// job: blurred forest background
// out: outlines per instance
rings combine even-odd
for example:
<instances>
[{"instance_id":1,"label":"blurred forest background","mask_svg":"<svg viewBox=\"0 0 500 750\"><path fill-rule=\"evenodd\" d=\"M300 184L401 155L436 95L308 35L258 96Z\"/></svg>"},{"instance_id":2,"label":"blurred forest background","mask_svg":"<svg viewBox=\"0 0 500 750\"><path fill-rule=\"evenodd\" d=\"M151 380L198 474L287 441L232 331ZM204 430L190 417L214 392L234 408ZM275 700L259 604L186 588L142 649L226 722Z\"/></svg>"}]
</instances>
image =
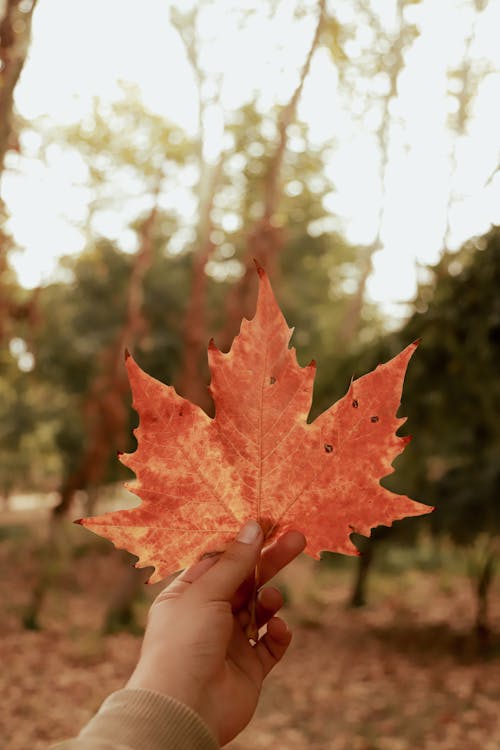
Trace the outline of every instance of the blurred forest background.
<instances>
[{"instance_id":1,"label":"blurred forest background","mask_svg":"<svg viewBox=\"0 0 500 750\"><path fill-rule=\"evenodd\" d=\"M211 412L205 350L210 337L227 350L243 316L252 317L256 292L255 257L266 268L293 335L300 363L318 360L313 417L346 392L349 382L421 337L405 383L402 409L414 438L385 484L437 509L430 515L375 530L370 540L355 538L363 554L358 560L327 553L319 564L301 558L281 581L296 634L291 656L269 687L256 720L231 747L390 750L411 747L498 748L500 686L500 583L495 577L500 551L500 206L500 69L487 33L497 44L500 16L496 0L446 0L437 15L432 0L255 1L160 2L179 62L189 77L177 83L176 97L194 100L195 123L189 128L149 106L136 81L122 81L112 97L92 96L84 117L31 116L20 95L37 35L68 36L67 14L55 28L42 21L46 8L63 13L56 0L2 0L0 8L0 512L2 675L5 715L0 721L6 749L38 748L77 731L108 692L121 686L132 666L148 606L157 589L144 591L145 572L132 569L133 558L71 523L72 518L135 504L121 486L129 473L116 461L116 451L133 451L135 423L123 361L127 347L145 370ZM38 223L39 205L58 216L63 193L46 195L40 169L60 169L80 203L66 219L80 239L38 283L27 283L19 270L31 222ZM272 38L264 44L267 69L282 71L275 91L247 86L246 69L261 63L255 39L251 57L235 64L230 55L249 28ZM176 70L156 69L151 76L157 93L176 85ZM113 26L95 18L105 39L120 34L120 7L112 2ZM155 53L139 32L129 40L131 57ZM437 55L420 83L414 70L427 47ZM37 259L54 258L50 235L38 239ZM439 36L456 40L448 57L437 53ZM147 17L149 5L128 0L122 7ZM238 97L228 94L229 77L235 78ZM388 251L397 224L397 254ZM417 248L409 264L403 259L408 248ZM413 189L419 169L424 191ZM345 196L356 206L349 219ZM402 272L410 266L414 285ZM420 234L430 224L435 235Z\"/></svg>"}]
</instances>

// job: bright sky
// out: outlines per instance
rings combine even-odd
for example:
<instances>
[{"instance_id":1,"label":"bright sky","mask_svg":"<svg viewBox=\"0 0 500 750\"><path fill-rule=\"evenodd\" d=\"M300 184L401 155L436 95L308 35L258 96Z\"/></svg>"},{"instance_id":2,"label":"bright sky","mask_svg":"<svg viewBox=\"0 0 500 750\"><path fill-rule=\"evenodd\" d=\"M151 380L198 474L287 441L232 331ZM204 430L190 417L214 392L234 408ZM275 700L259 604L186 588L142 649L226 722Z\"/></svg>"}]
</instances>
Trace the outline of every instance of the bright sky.
<instances>
[{"instance_id":1,"label":"bright sky","mask_svg":"<svg viewBox=\"0 0 500 750\"><path fill-rule=\"evenodd\" d=\"M388 314L395 313L399 302L411 299L415 291L419 265L436 262L441 248L450 189L456 197L451 218L451 245L457 247L466 237L486 231L491 223L500 223L500 176L484 186L500 157L500 47L498 40L500 1L491 0L480 21L472 49L473 55L488 63L491 71L481 82L467 136L458 144L458 170L451 176L450 157L452 140L445 122L454 101L446 96L446 70L459 63L471 18L466 0L424 0L412 9L422 31L408 58L394 110L398 120L393 132L383 227L384 249L375 256L375 269L369 284L369 296L381 303ZM196 100L191 73L176 32L170 25L168 0L39 0L34 19L32 48L16 94L16 106L26 119L48 114L56 123L72 123L85 117L95 96L109 101L118 96L120 80L136 83L147 106L193 132L196 128ZM56 148L45 165L29 156L37 150L33 133L23 139L24 156L11 155L1 191L11 213L10 228L22 250L13 259L22 284L30 286L52 279L59 256L82 250L83 237L77 225L85 216L89 195L84 186L85 170L78 158L59 153ZM282 2L274 23L259 14L249 20L244 30L237 30L231 10L235 0L218 0L215 10L207 13L203 26L207 36L203 63L213 71L224 70L223 104L227 108L241 106L256 89L268 103L287 100L295 84L296 61L304 58L314 26L311 19L292 23L293 2ZM310 125L312 138L319 143L337 139L328 169L338 189L328 202L329 211L341 218L348 240L368 244L374 237L381 197L377 151L368 128L355 121L338 89L336 72L325 50L317 52L298 112ZM119 241L125 249L130 246L129 215L103 216L101 230ZM215 112L211 122L207 156L213 155L220 142L220 119ZM352 20L352 3L339 0L334 4L345 21ZM393 0L372 0L389 18ZM238 6L259 7L264 4L241 0ZM276 39L284 40L277 50ZM349 53L356 54L355 43Z\"/></svg>"}]
</instances>

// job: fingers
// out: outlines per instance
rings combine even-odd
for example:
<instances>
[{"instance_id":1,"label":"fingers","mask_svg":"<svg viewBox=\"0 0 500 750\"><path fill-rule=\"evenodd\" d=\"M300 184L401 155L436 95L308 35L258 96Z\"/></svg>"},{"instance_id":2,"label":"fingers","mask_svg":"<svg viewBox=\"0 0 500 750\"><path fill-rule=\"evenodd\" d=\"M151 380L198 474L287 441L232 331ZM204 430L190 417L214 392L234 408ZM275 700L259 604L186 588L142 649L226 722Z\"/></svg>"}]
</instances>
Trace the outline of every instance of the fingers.
<instances>
[{"instance_id":1,"label":"fingers","mask_svg":"<svg viewBox=\"0 0 500 750\"><path fill-rule=\"evenodd\" d=\"M264 584L302 552L306 544L306 539L299 531L288 531L271 545L263 550L261 560L260 569L259 586ZM236 593L235 597L232 602L233 611L238 611L248 600L253 593L254 584L252 571L251 577L243 583Z\"/></svg>"},{"instance_id":2,"label":"fingers","mask_svg":"<svg viewBox=\"0 0 500 750\"><path fill-rule=\"evenodd\" d=\"M306 541L303 535L297 531L289 531L264 550L261 559L259 585L263 585L298 555L305 547ZM225 554L229 553L229 548L226 552L205 558L195 563L183 572L161 592L155 601L155 603L180 595L189 588L191 584L203 575ZM254 585L254 567L252 566L246 579L240 584L232 601L233 611L239 611L247 601L249 597L253 595Z\"/></svg>"},{"instance_id":3,"label":"fingers","mask_svg":"<svg viewBox=\"0 0 500 750\"><path fill-rule=\"evenodd\" d=\"M248 521L241 529L236 540L229 545L223 554L219 556L215 564L191 585L191 591L206 601L217 600L230 601L241 584L252 574L260 554L263 540L262 530L256 521Z\"/></svg>"},{"instance_id":4,"label":"fingers","mask_svg":"<svg viewBox=\"0 0 500 750\"><path fill-rule=\"evenodd\" d=\"M268 587L259 592L256 604L256 619L257 627L259 628L266 624L279 610L283 606L284 602L283 596L279 590L273 587Z\"/></svg>"},{"instance_id":5,"label":"fingers","mask_svg":"<svg viewBox=\"0 0 500 750\"><path fill-rule=\"evenodd\" d=\"M273 587L268 587L261 590L258 595L256 603L255 617L257 628L260 628L268 622L279 610L284 605L283 597L279 590ZM240 626L244 631L250 620L250 613L248 609L241 609L236 616Z\"/></svg>"},{"instance_id":6,"label":"fingers","mask_svg":"<svg viewBox=\"0 0 500 750\"><path fill-rule=\"evenodd\" d=\"M253 648L255 653L261 664L264 678L283 657L291 641L292 635L286 624L281 618L274 617L267 623L267 632L258 642Z\"/></svg>"},{"instance_id":7,"label":"fingers","mask_svg":"<svg viewBox=\"0 0 500 750\"><path fill-rule=\"evenodd\" d=\"M285 652L291 640L291 636L286 625L281 619L274 616L283 604L283 599L279 591L271 586L260 591L256 606L256 622L259 629L267 624L267 632L256 645L251 645L245 633L245 627L250 617L248 611L242 610L235 620L232 637L228 647L228 657L243 671L259 684L281 658Z\"/></svg>"},{"instance_id":8,"label":"fingers","mask_svg":"<svg viewBox=\"0 0 500 750\"><path fill-rule=\"evenodd\" d=\"M306 540L303 534L298 531L289 531L284 534L271 545L263 551L261 569L261 584L265 583L303 551L306 545Z\"/></svg>"},{"instance_id":9,"label":"fingers","mask_svg":"<svg viewBox=\"0 0 500 750\"><path fill-rule=\"evenodd\" d=\"M210 568L216 563L220 555L217 554L198 561L182 572L159 594L154 603L158 603L179 595L190 588L191 584L199 578Z\"/></svg>"}]
</instances>

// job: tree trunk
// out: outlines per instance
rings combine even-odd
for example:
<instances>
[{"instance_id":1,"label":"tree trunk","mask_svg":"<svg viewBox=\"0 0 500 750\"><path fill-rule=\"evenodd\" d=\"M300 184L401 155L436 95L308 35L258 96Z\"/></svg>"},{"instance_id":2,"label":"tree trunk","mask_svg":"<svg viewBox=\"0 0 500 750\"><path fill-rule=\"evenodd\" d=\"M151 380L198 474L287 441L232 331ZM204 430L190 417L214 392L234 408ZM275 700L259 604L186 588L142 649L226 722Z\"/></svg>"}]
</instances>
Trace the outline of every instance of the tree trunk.
<instances>
[{"instance_id":1,"label":"tree trunk","mask_svg":"<svg viewBox=\"0 0 500 750\"><path fill-rule=\"evenodd\" d=\"M202 208L198 230L198 248L193 255L191 292L186 311L183 329L183 357L180 372L176 382L176 389L186 398L202 407L208 414L212 411L213 407L203 375L203 358L206 354L207 340L207 292L208 278L206 274L206 266L215 248L210 236L212 229L211 213L222 170L223 162L221 157L208 178L208 187L202 199Z\"/></svg>"},{"instance_id":2,"label":"tree trunk","mask_svg":"<svg viewBox=\"0 0 500 750\"><path fill-rule=\"evenodd\" d=\"M7 0L3 17L0 24L0 172L3 167L6 152L10 147L19 148L15 139L12 119L13 111L14 91L25 63L29 47L31 36L32 15L38 0L32 0L30 7L19 0Z\"/></svg>"},{"instance_id":3,"label":"tree trunk","mask_svg":"<svg viewBox=\"0 0 500 750\"><path fill-rule=\"evenodd\" d=\"M133 567L131 554L121 551L122 571L121 576L111 593L109 606L105 615L102 630L105 635L123 631L139 634L141 630L137 624L134 609L134 602L143 590L144 580L144 570L140 571Z\"/></svg>"},{"instance_id":4,"label":"tree trunk","mask_svg":"<svg viewBox=\"0 0 500 750\"><path fill-rule=\"evenodd\" d=\"M27 630L37 631L41 629L40 620L40 614L48 587L46 579L44 575L39 574L39 575L34 588L33 588L29 602L24 611L22 618L23 627Z\"/></svg>"},{"instance_id":5,"label":"tree trunk","mask_svg":"<svg viewBox=\"0 0 500 750\"><path fill-rule=\"evenodd\" d=\"M450 156L450 170L452 181L459 167L458 150L460 139L466 135L471 115L471 104L477 92L477 76L474 72L471 51L476 40L476 31L481 14L487 6L487 2L475 2L475 14L469 32L466 37L463 54L459 67L454 71L456 78L460 83L460 87L455 96L458 106L457 110L454 116L454 128L456 137L454 140ZM446 224L443 235L442 244L443 251L447 250L450 244L452 227L451 214L452 208L457 199L461 200L461 196L455 194L451 188L448 198L446 217ZM488 185L487 181L484 187Z\"/></svg>"},{"instance_id":6,"label":"tree trunk","mask_svg":"<svg viewBox=\"0 0 500 750\"><path fill-rule=\"evenodd\" d=\"M127 420L127 410L124 397L128 391L128 382L123 360L126 347L132 347L145 326L142 310L143 306L143 287L144 277L153 260L154 237L157 215L157 197L159 190L158 182L154 206L142 226L140 246L135 257L128 288L126 317L122 328L116 340L102 353L100 370L87 394L85 405L85 421L87 432L87 445L78 467L64 482L60 491L60 502L53 510L53 519L60 518L69 510L77 489L88 489L90 501L105 477L106 467L115 445L124 443ZM130 567L130 555L126 554L121 558L128 563L123 568L122 580L117 585L105 618L104 631L111 632L125 628L137 632L134 616L133 603L142 579L136 570Z\"/></svg>"},{"instance_id":7,"label":"tree trunk","mask_svg":"<svg viewBox=\"0 0 500 750\"><path fill-rule=\"evenodd\" d=\"M125 397L128 391L128 384L123 359L126 347L132 347L137 337L145 325L142 315L144 276L151 264L153 256L153 234L157 213L156 203L141 229L141 243L135 257L127 293L127 310L125 320L117 338L108 348L101 353L101 365L85 399L84 408L84 416L87 444L78 466L64 481L60 490L60 500L53 510L54 517L64 515L70 508L75 492L93 485L98 486L104 479L107 463L115 446L125 441L125 430L127 422L127 409L125 403Z\"/></svg>"},{"instance_id":8,"label":"tree trunk","mask_svg":"<svg viewBox=\"0 0 500 750\"><path fill-rule=\"evenodd\" d=\"M482 564L477 572L476 585L476 602L475 633L478 651L483 654L488 652L491 644L491 628L489 620L489 595L494 577L496 564L497 560L494 552L489 552L486 556Z\"/></svg>"},{"instance_id":9,"label":"tree trunk","mask_svg":"<svg viewBox=\"0 0 500 750\"><path fill-rule=\"evenodd\" d=\"M0 21L0 189L6 154L9 149L19 150L13 119L14 99L14 91L25 63L30 43L32 17L37 0L33 0L30 6L17 0L6 0L4 13ZM12 246L12 241L2 228L8 218L5 205L0 196L0 340L7 338L11 318L19 317L22 312L13 301L7 277L8 268L7 255Z\"/></svg>"},{"instance_id":10,"label":"tree trunk","mask_svg":"<svg viewBox=\"0 0 500 750\"><path fill-rule=\"evenodd\" d=\"M37 579L31 592L31 596L22 616L23 626L29 630L40 630L41 626L40 619L42 609L48 591L57 587L65 574L70 571L71 549L71 541L61 515L53 518L49 528L48 540L47 538L37 552L38 564Z\"/></svg>"},{"instance_id":11,"label":"tree trunk","mask_svg":"<svg viewBox=\"0 0 500 750\"><path fill-rule=\"evenodd\" d=\"M87 489L85 501L85 514L88 516L92 516L96 514L96 509L99 498L99 485L89 485Z\"/></svg>"},{"instance_id":12,"label":"tree trunk","mask_svg":"<svg viewBox=\"0 0 500 750\"><path fill-rule=\"evenodd\" d=\"M7 487L4 487L2 491L0 496L1 500L1 509L3 513L9 511L10 507L11 490Z\"/></svg>"},{"instance_id":13,"label":"tree trunk","mask_svg":"<svg viewBox=\"0 0 500 750\"><path fill-rule=\"evenodd\" d=\"M250 317L254 311L257 284L254 261L263 266L272 277L276 278L277 266L279 255L285 243L285 235L284 228L276 222L276 214L282 195L281 175L288 142L287 129L295 120L298 103L318 45L325 15L326 0L318 0L318 20L308 53L300 74L298 83L287 105L282 110L278 124L278 141L275 152L271 160L264 187L264 205L262 215L248 235L247 250L244 260L244 272L239 281L234 284L228 295L226 310L226 323L218 338L218 344L223 351L227 351L239 329L242 317Z\"/></svg>"},{"instance_id":14,"label":"tree trunk","mask_svg":"<svg viewBox=\"0 0 500 750\"><path fill-rule=\"evenodd\" d=\"M196 5L193 10L180 16L174 11L171 15L171 22L178 32L191 67L197 91L198 117L198 138L196 144L196 154L200 170L200 179L198 185L198 200L199 212L196 241L193 253L191 291L184 319L183 334L182 361L175 384L177 390L186 398L199 405L209 414L213 411L213 405L208 392L205 375L206 369L203 358L206 354L207 340L207 293L208 279L206 273L206 266L215 248L210 236L213 229L211 214L214 204L214 199L222 176L223 156L221 152L217 164L212 166L205 161L203 154L205 139L205 117L209 104L216 104L222 109L220 101L221 92L219 80L215 93L208 96L204 95L204 86L207 82L208 78L199 60L199 47L196 29L199 9Z\"/></svg>"},{"instance_id":15,"label":"tree trunk","mask_svg":"<svg viewBox=\"0 0 500 750\"><path fill-rule=\"evenodd\" d=\"M373 269L373 256L375 252L379 248L378 239L368 250L368 254L364 262L362 272L357 287L348 304L339 327L338 336L341 341L345 344L349 344L355 337L359 329L364 302L367 283Z\"/></svg>"},{"instance_id":16,"label":"tree trunk","mask_svg":"<svg viewBox=\"0 0 500 750\"><path fill-rule=\"evenodd\" d=\"M370 538L365 541L362 551L357 561L356 575L354 580L354 584L349 604L350 607L355 608L365 606L367 599L366 593L368 576L371 569L374 557L374 541Z\"/></svg>"},{"instance_id":17,"label":"tree trunk","mask_svg":"<svg viewBox=\"0 0 500 750\"><path fill-rule=\"evenodd\" d=\"M397 84L399 76L404 66L404 57L405 41L404 26L405 22L404 15L405 0L397 0L398 37L394 41L389 58L392 62L386 71L389 78L389 89L384 98L381 122L377 132L377 138L381 156L380 164L381 199L379 208L376 235L373 242L365 248L366 256L362 261L362 269L359 279L357 288L350 301L339 327L339 337L344 344L349 344L356 336L360 327L367 283L373 269L373 256L377 251L382 249L382 234L385 211L386 195L386 184L389 161L390 129L392 120L391 109L391 103L397 95ZM372 16L373 27L378 28L380 33L383 33L378 22Z\"/></svg>"}]
</instances>

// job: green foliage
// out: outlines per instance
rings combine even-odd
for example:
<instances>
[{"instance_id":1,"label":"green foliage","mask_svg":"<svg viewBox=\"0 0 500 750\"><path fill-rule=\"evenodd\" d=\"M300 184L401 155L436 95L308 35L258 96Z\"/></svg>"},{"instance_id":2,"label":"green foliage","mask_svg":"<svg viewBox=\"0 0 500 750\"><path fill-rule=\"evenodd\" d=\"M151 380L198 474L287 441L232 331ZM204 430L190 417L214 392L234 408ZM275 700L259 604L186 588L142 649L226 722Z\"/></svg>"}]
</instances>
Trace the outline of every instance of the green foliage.
<instances>
[{"instance_id":1,"label":"green foliage","mask_svg":"<svg viewBox=\"0 0 500 750\"><path fill-rule=\"evenodd\" d=\"M71 472L77 465L82 453L86 437L82 411L92 383L99 374L103 366L102 354L115 345L124 322L126 294L132 268L133 256L123 253L107 241L102 240L79 256L65 262L66 269L71 272L72 281L48 285L41 292L41 308L44 321L37 344L36 377L54 394L52 419L57 423L56 445L66 472ZM145 280L144 333L134 354L145 368L157 377L171 382L178 362L180 345L179 330L183 305L187 294L189 270L184 257L169 259L164 256L158 243L152 266ZM125 474L114 458L110 464L109 481ZM130 411L130 425L137 421ZM132 449L130 445L120 446L121 450Z\"/></svg>"},{"instance_id":2,"label":"green foliage","mask_svg":"<svg viewBox=\"0 0 500 750\"><path fill-rule=\"evenodd\" d=\"M417 431L424 425L424 437L414 455L415 466L410 477L416 491L438 507L429 519L435 531L450 532L458 541L468 541L482 530L492 534L500 532L500 378L500 242L500 230L495 228L481 240L469 243L457 254L446 254L433 273L437 281L433 297L429 299L429 289L422 288L416 307L422 311L415 314L402 331L402 335L408 339L422 337L422 345L408 379L408 416Z\"/></svg>"},{"instance_id":3,"label":"green foliage","mask_svg":"<svg viewBox=\"0 0 500 750\"><path fill-rule=\"evenodd\" d=\"M45 480L56 475L61 467L54 449L56 426L47 407L49 393L31 371L22 371L19 366L19 359L6 347L2 347L0 351L1 366L0 371L0 497L7 501L13 492L20 489L28 489L34 486L46 487ZM25 341L17 337L16 342Z\"/></svg>"},{"instance_id":4,"label":"green foliage","mask_svg":"<svg viewBox=\"0 0 500 750\"><path fill-rule=\"evenodd\" d=\"M282 173L283 192L272 221L284 234L284 247L279 257L279 274L272 282L286 318L295 329L293 343L297 348L300 360L305 364L314 358L320 363L316 389L327 403L332 367L339 355L346 356L345 348L339 352L335 345L338 331L362 272L362 261L368 249L350 245L341 236L338 225L325 207L325 197L335 191L335 185L327 178L325 166L330 154L328 147L316 149L310 145L307 126L299 122L288 127L289 149L285 152ZM233 144L225 151L222 183L214 196L215 209L212 213L218 246L207 269L212 278L230 283L240 271L238 260L246 257L249 232L261 214L267 179L279 138L276 125L280 111L260 112L257 102L251 102L229 118L228 129ZM373 306L365 304L360 336L368 338L381 331L381 320ZM211 308L215 311L213 328L222 328L224 309L221 284L213 284L210 290ZM235 229L226 230L228 214L235 217Z\"/></svg>"},{"instance_id":5,"label":"green foliage","mask_svg":"<svg viewBox=\"0 0 500 750\"><path fill-rule=\"evenodd\" d=\"M137 88L130 84L121 83L122 96L109 106L95 98L92 113L78 125L66 127L52 128L47 132L43 151L55 142L63 147L76 148L85 161L89 171L90 183L95 186L110 187L110 172L126 180L135 179L150 186L156 182L159 170L164 169L166 173L185 163L193 149L193 143L182 129L145 108Z\"/></svg>"},{"instance_id":6,"label":"green foliage","mask_svg":"<svg viewBox=\"0 0 500 750\"><path fill-rule=\"evenodd\" d=\"M43 320L37 343L37 373L41 379L71 394L82 394L88 387L99 365L95 355L115 339L120 328L125 311L125 291L130 271L131 257L119 251L109 242L103 240L76 257L66 259L64 265L70 273L71 281L55 283L43 288L40 297L41 313Z\"/></svg>"},{"instance_id":7,"label":"green foliage","mask_svg":"<svg viewBox=\"0 0 500 750\"><path fill-rule=\"evenodd\" d=\"M200 205L202 165L200 148L178 129L145 109L133 92L124 91L124 98L108 108L96 101L92 117L80 125L48 132L41 152L53 142L80 155L88 170L83 183L89 191L89 214L84 227L87 245L81 254L64 260L60 279L39 291L39 324L33 344L34 370L23 374L11 357L10 370L0 385L12 395L3 399L6 460L4 471L10 486L58 487L61 477L71 475L79 465L87 442L85 412L91 387L103 368L105 355L119 340L126 316L127 292L135 257L113 240L100 236L94 219L104 210L119 211L121 201L125 229L139 247L144 216L159 190L158 211L153 240L153 260L143 282L143 327L134 345L134 354L143 368L163 382L174 383L181 362L184 315L191 289L192 260L199 238L196 211L189 220L180 215L169 199L181 187L192 206ZM324 173L330 150L310 147L307 128L298 122L288 127L289 148L285 151L281 175L283 192L272 221L282 229L284 242L279 271L273 283L288 320L296 328L295 345L304 364L312 358L319 360L318 392L328 398L339 353L334 346L336 334L351 298L346 282L356 285L363 250L345 243L325 206L324 198L335 189ZM262 112L255 101L227 116L227 135L220 182L216 185L211 216L215 251L207 267L208 280L207 337L218 332L225 322L225 300L231 284L237 279L247 252L248 236L262 212L266 181L279 140L277 125L280 110ZM116 460L113 448L133 450L132 436L128 445L111 446L107 480L117 480L125 472ZM127 202L139 190L146 199L142 210L129 211ZM374 313L361 331L380 331L379 321ZM138 419L129 409L130 429Z\"/></svg>"},{"instance_id":8,"label":"green foliage","mask_svg":"<svg viewBox=\"0 0 500 750\"><path fill-rule=\"evenodd\" d=\"M420 527L429 525L433 533L450 536L459 543L471 543L481 532L493 536L500 533L500 297L500 229L496 226L485 237L468 242L458 253L447 253L433 269L430 281L420 287L415 304L417 310L399 332L382 339L359 359L359 374L388 359L413 340L421 338L422 342L410 364L403 394L402 414L408 417L408 428L402 431L415 434L415 439L396 462L397 473L384 481L393 490L409 494L417 500L436 506L434 513L421 519L397 523L398 535L411 539ZM344 362L344 371L354 366L351 358Z\"/></svg>"}]
</instances>

